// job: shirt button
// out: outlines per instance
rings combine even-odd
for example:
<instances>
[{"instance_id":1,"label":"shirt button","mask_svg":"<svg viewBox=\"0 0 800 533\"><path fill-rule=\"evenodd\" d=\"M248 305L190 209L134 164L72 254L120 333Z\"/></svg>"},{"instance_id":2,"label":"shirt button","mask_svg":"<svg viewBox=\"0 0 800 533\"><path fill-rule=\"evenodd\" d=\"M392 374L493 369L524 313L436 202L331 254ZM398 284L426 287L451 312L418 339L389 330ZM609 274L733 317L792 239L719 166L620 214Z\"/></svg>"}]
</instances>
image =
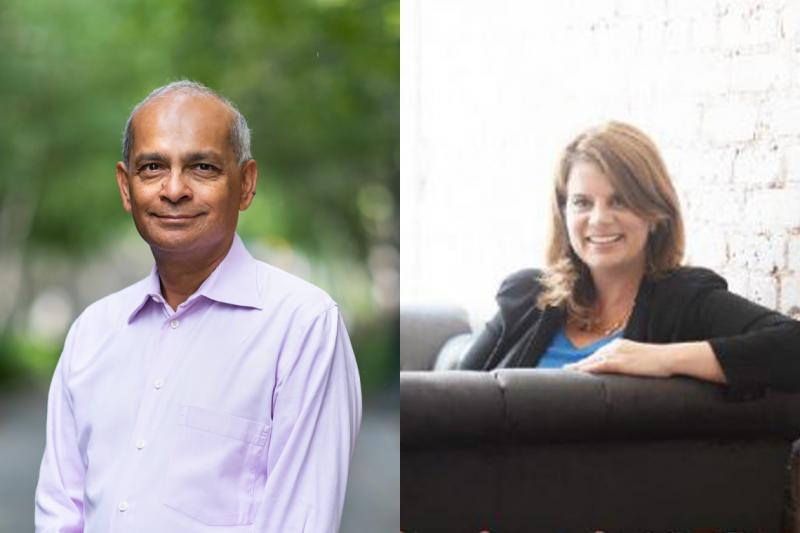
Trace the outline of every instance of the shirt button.
<instances>
[{"instance_id":1,"label":"shirt button","mask_svg":"<svg viewBox=\"0 0 800 533\"><path fill-rule=\"evenodd\" d=\"M163 387L164 383L162 379L156 379L154 382L154 388L157 390L161 389Z\"/></svg>"},{"instance_id":2,"label":"shirt button","mask_svg":"<svg viewBox=\"0 0 800 533\"><path fill-rule=\"evenodd\" d=\"M146 440L142 439L141 439L136 443L136 447L138 450L142 450L145 447L147 443Z\"/></svg>"},{"instance_id":3,"label":"shirt button","mask_svg":"<svg viewBox=\"0 0 800 533\"><path fill-rule=\"evenodd\" d=\"M118 505L118 510L121 512L125 512L129 507L129 506L128 502L123 500Z\"/></svg>"},{"instance_id":4,"label":"shirt button","mask_svg":"<svg viewBox=\"0 0 800 533\"><path fill-rule=\"evenodd\" d=\"M177 329L178 328L180 324L179 320L172 320L170 323L170 327L173 329Z\"/></svg>"}]
</instances>

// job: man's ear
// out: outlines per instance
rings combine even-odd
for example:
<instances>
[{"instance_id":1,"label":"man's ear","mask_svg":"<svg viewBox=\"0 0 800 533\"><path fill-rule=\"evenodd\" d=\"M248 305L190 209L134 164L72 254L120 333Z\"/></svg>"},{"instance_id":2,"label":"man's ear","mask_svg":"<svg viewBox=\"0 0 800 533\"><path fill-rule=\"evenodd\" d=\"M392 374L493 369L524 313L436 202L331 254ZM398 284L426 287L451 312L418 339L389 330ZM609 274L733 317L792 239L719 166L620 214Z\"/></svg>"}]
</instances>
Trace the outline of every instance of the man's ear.
<instances>
[{"instance_id":1,"label":"man's ear","mask_svg":"<svg viewBox=\"0 0 800 533\"><path fill-rule=\"evenodd\" d=\"M116 165L116 178L122 202L123 208L130 214L132 210L130 196L130 190L128 178L128 173L126 165L122 162L118 162Z\"/></svg>"},{"instance_id":2,"label":"man's ear","mask_svg":"<svg viewBox=\"0 0 800 533\"><path fill-rule=\"evenodd\" d=\"M240 199L239 210L242 211L246 210L250 205L256 193L257 175L258 175L257 164L254 159L250 159L242 165L240 172L241 185L240 190Z\"/></svg>"}]
</instances>

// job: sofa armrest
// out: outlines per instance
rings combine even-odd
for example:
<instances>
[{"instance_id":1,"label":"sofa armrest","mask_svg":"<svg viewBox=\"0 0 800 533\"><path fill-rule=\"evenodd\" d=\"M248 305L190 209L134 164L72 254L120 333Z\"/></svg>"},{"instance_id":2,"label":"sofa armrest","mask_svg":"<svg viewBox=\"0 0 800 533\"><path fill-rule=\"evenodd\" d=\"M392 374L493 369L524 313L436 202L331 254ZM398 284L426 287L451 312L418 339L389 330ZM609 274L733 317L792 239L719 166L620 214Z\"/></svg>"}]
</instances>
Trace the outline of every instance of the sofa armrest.
<instances>
[{"instance_id":1,"label":"sofa armrest","mask_svg":"<svg viewBox=\"0 0 800 533\"><path fill-rule=\"evenodd\" d=\"M400 372L402 447L442 444L485 444L492 441L525 444L614 440L720 438L742 439L771 437L789 439L800 435L800 395L770 391L760 399L743 402L733 402L726 399L724 387L686 378L659 379L612 375L595 375L563 370L506 369L489 372L457 371L436 373L424 372Z\"/></svg>"}]
</instances>

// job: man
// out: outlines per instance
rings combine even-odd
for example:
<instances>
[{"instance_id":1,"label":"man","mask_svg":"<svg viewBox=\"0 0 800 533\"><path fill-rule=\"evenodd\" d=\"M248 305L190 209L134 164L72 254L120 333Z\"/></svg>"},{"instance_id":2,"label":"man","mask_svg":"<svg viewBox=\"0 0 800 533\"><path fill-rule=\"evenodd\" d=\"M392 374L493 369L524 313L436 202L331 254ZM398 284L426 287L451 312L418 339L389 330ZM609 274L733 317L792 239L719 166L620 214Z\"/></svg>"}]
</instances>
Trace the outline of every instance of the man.
<instances>
[{"instance_id":1,"label":"man","mask_svg":"<svg viewBox=\"0 0 800 533\"><path fill-rule=\"evenodd\" d=\"M122 161L117 164L116 176L124 208L131 213L137 229L152 251L156 264L147 278L88 307L72 325L52 382L48 404L47 439L36 495L36 531L41 533L84 532L88 533L295 532L326 532L338 530L349 464L361 416L360 386L354 356L336 304L320 289L251 257L235 232L239 212L248 208L256 192L257 166L251 157L246 120L230 102L200 84L181 80L158 89L133 109L126 126Z\"/></svg>"}]
</instances>

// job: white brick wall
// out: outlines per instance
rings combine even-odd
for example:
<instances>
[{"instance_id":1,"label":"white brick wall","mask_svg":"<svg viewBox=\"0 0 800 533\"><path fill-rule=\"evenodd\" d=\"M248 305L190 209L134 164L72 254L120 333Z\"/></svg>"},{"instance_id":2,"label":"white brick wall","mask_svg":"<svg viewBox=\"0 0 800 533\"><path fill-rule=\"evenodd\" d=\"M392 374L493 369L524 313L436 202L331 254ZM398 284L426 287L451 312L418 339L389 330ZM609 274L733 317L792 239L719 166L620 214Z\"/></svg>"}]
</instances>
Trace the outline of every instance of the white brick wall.
<instances>
[{"instance_id":1,"label":"white brick wall","mask_svg":"<svg viewBox=\"0 0 800 533\"><path fill-rule=\"evenodd\" d=\"M681 196L688 232L688 262L713 268L727 277L732 289L760 302L800 316L800 2L793 0L604 0L537 3L518 0L490 3L474 0L430 2L411 0L402 2L401 75L402 79L401 186L401 299L404 303L443 302L466 305L478 323L494 310L493 292L504 275L516 269L541 263L545 227L546 196L558 150L578 131L601 120L616 119L631 122L650 134L660 146Z\"/></svg>"}]
</instances>

